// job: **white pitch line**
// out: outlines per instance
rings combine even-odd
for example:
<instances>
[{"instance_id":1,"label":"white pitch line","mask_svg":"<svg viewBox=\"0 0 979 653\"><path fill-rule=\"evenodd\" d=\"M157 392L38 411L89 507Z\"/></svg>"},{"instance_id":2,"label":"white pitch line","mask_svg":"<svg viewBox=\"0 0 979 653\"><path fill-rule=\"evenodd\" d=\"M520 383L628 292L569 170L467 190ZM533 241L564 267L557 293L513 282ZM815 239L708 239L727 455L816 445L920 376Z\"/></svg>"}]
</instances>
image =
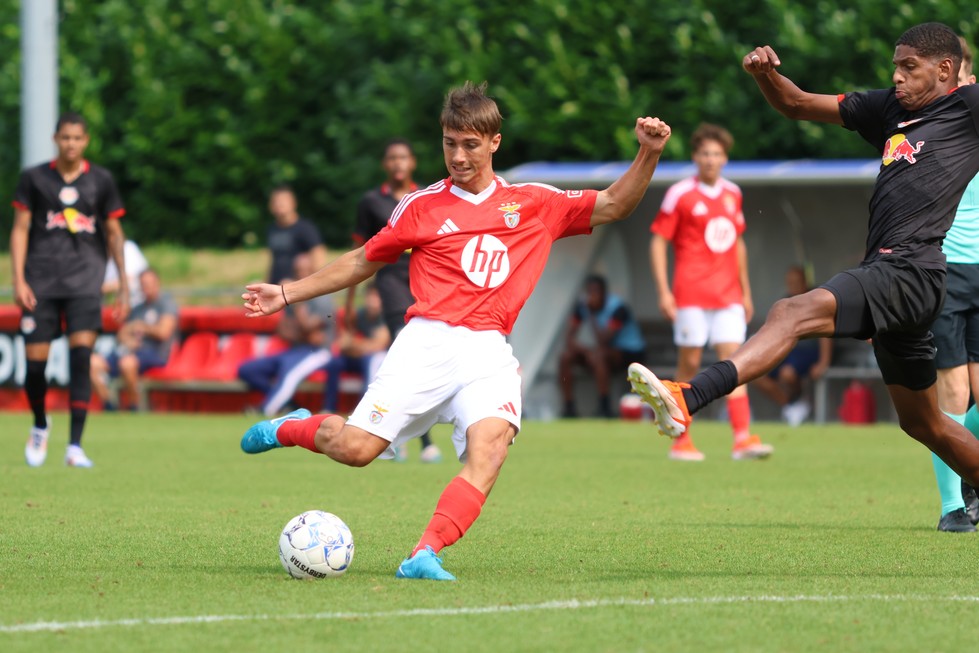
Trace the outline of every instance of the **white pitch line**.
<instances>
[{"instance_id":1,"label":"white pitch line","mask_svg":"<svg viewBox=\"0 0 979 653\"><path fill-rule=\"evenodd\" d=\"M592 608L706 605L745 603L780 603L893 602L979 602L979 596L955 596L896 595L868 594L848 596L844 595L744 596L688 597L631 599L627 598L555 601L529 604L499 605L453 608L422 608L402 610L367 612L330 612L303 614L208 615L63 622L38 622L19 624L0 625L0 633L55 632L74 630L123 627L207 624L237 621L382 619L422 616L456 616L588 609Z\"/></svg>"}]
</instances>

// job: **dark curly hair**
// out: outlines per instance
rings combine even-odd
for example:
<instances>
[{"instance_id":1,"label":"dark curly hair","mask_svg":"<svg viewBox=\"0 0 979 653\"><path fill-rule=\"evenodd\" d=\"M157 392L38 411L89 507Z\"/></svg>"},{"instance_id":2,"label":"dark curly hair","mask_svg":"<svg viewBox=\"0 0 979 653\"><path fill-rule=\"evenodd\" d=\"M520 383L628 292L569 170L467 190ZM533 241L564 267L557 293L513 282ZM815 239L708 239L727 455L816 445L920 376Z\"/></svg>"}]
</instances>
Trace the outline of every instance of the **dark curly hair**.
<instances>
[{"instance_id":1,"label":"dark curly hair","mask_svg":"<svg viewBox=\"0 0 979 653\"><path fill-rule=\"evenodd\" d=\"M902 34L896 42L896 46L905 45L915 49L920 56L935 59L949 58L952 62L952 69L957 76L961 64L963 55L959 37L952 29L943 23L931 22L920 24L912 27Z\"/></svg>"}]
</instances>

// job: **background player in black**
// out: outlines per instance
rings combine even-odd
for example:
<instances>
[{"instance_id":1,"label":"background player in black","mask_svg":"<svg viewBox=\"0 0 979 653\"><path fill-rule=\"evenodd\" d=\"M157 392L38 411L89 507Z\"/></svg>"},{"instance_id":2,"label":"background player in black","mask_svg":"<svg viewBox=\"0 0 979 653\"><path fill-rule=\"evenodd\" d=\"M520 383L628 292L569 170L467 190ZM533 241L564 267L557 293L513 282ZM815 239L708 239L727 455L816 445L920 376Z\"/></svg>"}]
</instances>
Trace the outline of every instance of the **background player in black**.
<instances>
[{"instance_id":1,"label":"background player in black","mask_svg":"<svg viewBox=\"0 0 979 653\"><path fill-rule=\"evenodd\" d=\"M417 165L413 149L407 140L396 138L386 144L382 161L382 167L386 175L386 180L382 185L365 193L357 206L357 218L353 239L355 247L359 247L385 227L394 209L403 197L418 188L412 177ZM406 310L415 302L409 287L409 270L410 252L405 252L396 263L386 266L377 272L374 283L380 294L386 324L392 341L404 327ZM420 438L422 450L421 461L426 462L437 462L442 459L440 451L432 442L430 433L426 433ZM351 318L354 314L353 303L355 289L351 288L348 292L346 315ZM398 460L404 460L403 452L399 452Z\"/></svg>"},{"instance_id":2,"label":"background player in black","mask_svg":"<svg viewBox=\"0 0 979 653\"><path fill-rule=\"evenodd\" d=\"M929 328L944 302L945 258L940 246L965 188L979 169L979 86L955 87L962 55L957 35L944 24L928 23L909 28L895 43L893 88L835 96L806 93L776 71L781 61L770 46L759 47L745 56L742 63L771 105L786 117L841 125L857 132L882 152L882 164L871 201L866 256L860 267L838 274L818 289L775 303L761 329L730 357L702 371L689 385L663 382L641 366L629 369L635 390L654 407L660 428L669 434L683 433L693 412L773 368L801 339L819 336L873 338L875 354L904 431L933 451L973 486L979 481L979 442L963 427L939 411L936 388L935 348Z\"/></svg>"},{"instance_id":3,"label":"background player in black","mask_svg":"<svg viewBox=\"0 0 979 653\"><path fill-rule=\"evenodd\" d=\"M129 311L129 291L123 252L125 238L118 218L126 213L112 176L106 169L89 163L83 156L90 139L84 118L73 112L60 116L54 137L59 154L54 161L23 170L16 190L14 222L10 242L15 302L22 310L21 332L25 340L27 364L25 388L35 420L25 451L28 464L36 467L45 461L50 426L45 407L47 388L45 369L51 341L62 334L62 320L67 328L69 351L70 442L64 459L69 466L89 467L93 465L80 446L91 393L90 362L93 344L101 327L101 289L109 253L121 272L114 317L121 323Z\"/></svg>"},{"instance_id":4,"label":"background player in black","mask_svg":"<svg viewBox=\"0 0 979 653\"><path fill-rule=\"evenodd\" d=\"M287 185L278 185L270 192L268 208L275 222L269 226L266 237L271 259L269 283L279 283L284 279L292 276L296 256L300 254L309 254L315 271L327 263L327 252L318 229L311 221L301 216L298 211L298 203L293 189Z\"/></svg>"}]
</instances>

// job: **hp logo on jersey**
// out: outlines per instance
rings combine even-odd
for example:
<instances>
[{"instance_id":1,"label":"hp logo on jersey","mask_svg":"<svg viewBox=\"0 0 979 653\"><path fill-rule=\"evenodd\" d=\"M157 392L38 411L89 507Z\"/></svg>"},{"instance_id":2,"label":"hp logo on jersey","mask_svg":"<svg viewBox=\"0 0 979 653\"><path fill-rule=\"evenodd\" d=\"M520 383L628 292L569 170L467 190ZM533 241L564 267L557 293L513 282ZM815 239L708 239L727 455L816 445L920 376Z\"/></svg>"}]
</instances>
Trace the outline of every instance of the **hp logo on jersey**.
<instances>
[{"instance_id":1,"label":"hp logo on jersey","mask_svg":"<svg viewBox=\"0 0 979 653\"><path fill-rule=\"evenodd\" d=\"M460 263L465 274L474 285L484 288L495 288L504 282L508 276L510 269L507 246L497 238L489 234L473 237L466 245L463 250Z\"/></svg>"}]
</instances>

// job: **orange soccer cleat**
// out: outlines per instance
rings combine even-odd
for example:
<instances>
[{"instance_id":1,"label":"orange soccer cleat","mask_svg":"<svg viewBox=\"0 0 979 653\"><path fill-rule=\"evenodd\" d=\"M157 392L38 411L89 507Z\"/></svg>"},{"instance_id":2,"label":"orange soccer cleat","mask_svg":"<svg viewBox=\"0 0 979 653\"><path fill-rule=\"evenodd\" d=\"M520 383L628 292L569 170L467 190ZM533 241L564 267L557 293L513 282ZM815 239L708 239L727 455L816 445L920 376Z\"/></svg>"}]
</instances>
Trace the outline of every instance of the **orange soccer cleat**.
<instances>
[{"instance_id":1,"label":"orange soccer cleat","mask_svg":"<svg viewBox=\"0 0 979 653\"><path fill-rule=\"evenodd\" d=\"M628 379L634 392L641 397L644 402L652 408L660 434L676 439L686 431L692 421L681 389L690 387L689 384L657 379L655 374L639 363L631 363L628 369Z\"/></svg>"},{"instance_id":2,"label":"orange soccer cleat","mask_svg":"<svg viewBox=\"0 0 979 653\"><path fill-rule=\"evenodd\" d=\"M740 442L736 442L732 449L732 459L737 460L763 459L770 456L774 450L774 446L763 443L758 435L751 435Z\"/></svg>"}]
</instances>

